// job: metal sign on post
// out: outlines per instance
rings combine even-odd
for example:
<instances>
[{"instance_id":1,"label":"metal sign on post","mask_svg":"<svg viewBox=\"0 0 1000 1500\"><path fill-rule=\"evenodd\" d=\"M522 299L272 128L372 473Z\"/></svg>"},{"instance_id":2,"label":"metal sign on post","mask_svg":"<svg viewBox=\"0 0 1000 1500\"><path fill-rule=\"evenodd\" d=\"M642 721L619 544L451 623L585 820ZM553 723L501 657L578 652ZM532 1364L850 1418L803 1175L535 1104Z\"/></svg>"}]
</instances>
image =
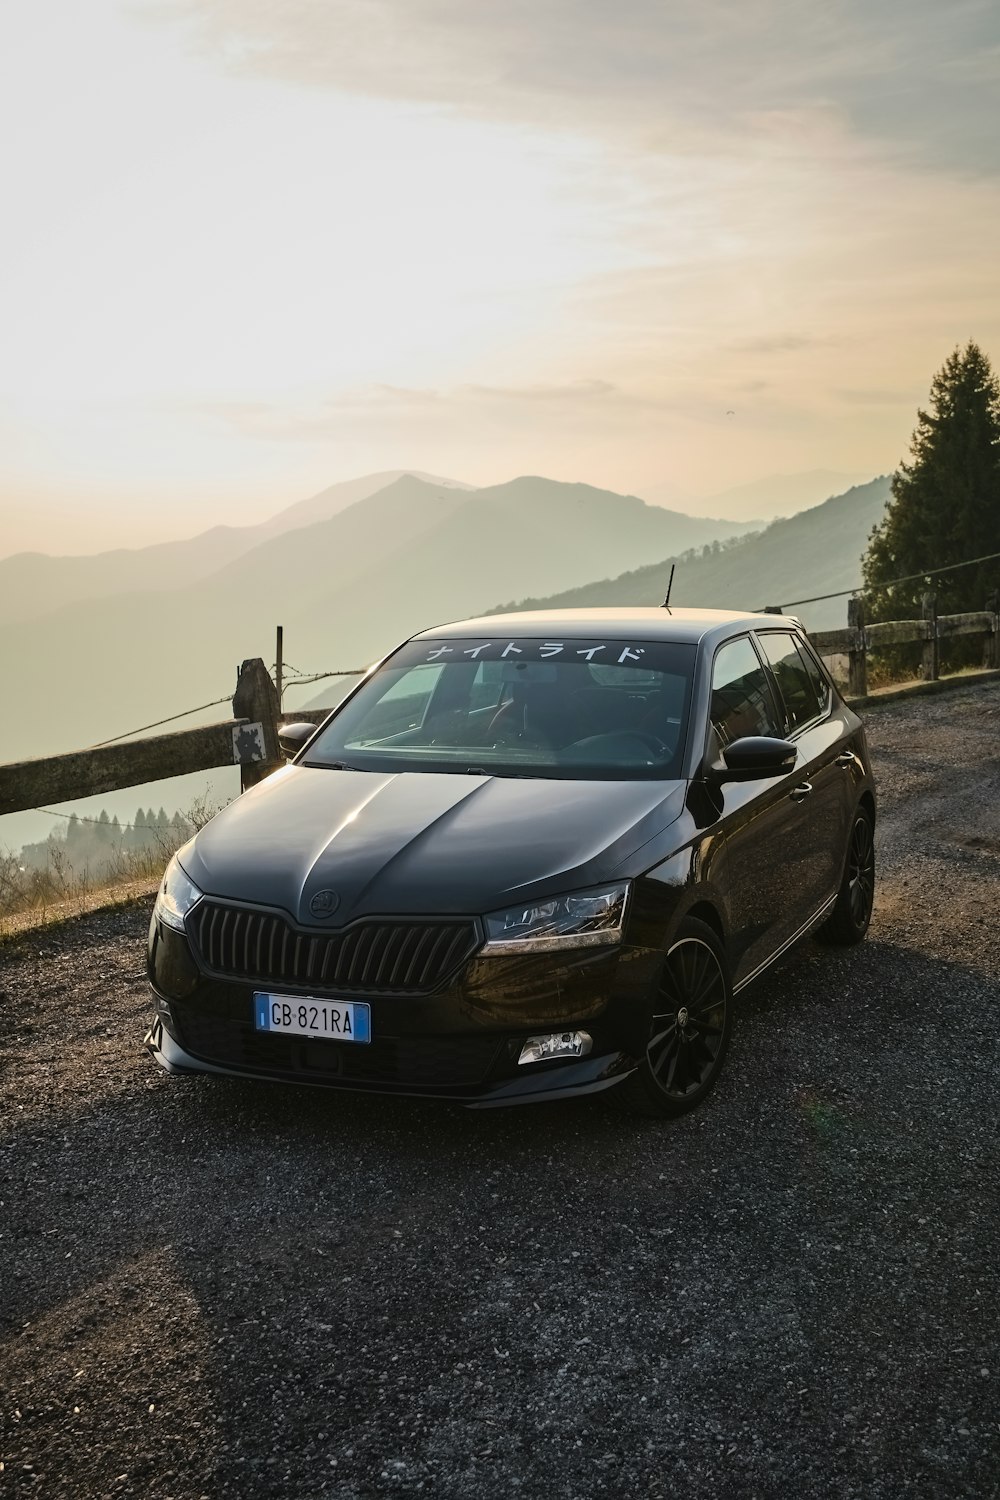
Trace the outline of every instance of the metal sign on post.
<instances>
[{"instance_id":1,"label":"metal sign on post","mask_svg":"<svg viewBox=\"0 0 1000 1500\"><path fill-rule=\"evenodd\" d=\"M248 765L265 760L264 732L262 722L252 722L235 727L232 732L233 750L233 764Z\"/></svg>"}]
</instances>

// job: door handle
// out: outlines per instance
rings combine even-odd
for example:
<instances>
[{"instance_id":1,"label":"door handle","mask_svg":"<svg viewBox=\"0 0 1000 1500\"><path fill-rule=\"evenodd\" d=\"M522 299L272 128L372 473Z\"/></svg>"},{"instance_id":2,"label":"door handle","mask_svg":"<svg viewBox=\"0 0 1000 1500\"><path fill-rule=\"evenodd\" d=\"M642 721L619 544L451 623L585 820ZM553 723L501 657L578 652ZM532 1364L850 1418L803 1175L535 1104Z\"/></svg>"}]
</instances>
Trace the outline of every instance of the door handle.
<instances>
[{"instance_id":1,"label":"door handle","mask_svg":"<svg viewBox=\"0 0 1000 1500\"><path fill-rule=\"evenodd\" d=\"M846 751L836 757L835 765L845 768L850 768L854 766L857 758L852 751Z\"/></svg>"},{"instance_id":2,"label":"door handle","mask_svg":"<svg viewBox=\"0 0 1000 1500\"><path fill-rule=\"evenodd\" d=\"M813 788L810 783L804 782L792 790L789 795L791 799L798 802L803 800L812 794Z\"/></svg>"}]
</instances>

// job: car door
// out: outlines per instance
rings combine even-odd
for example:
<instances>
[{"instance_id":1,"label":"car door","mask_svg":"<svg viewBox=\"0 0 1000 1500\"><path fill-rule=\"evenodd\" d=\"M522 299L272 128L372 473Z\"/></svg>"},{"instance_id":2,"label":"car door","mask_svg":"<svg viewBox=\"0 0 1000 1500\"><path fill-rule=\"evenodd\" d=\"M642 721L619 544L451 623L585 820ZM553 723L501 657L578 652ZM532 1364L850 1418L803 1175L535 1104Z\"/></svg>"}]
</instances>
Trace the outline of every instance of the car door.
<instances>
[{"instance_id":1,"label":"car door","mask_svg":"<svg viewBox=\"0 0 1000 1500\"><path fill-rule=\"evenodd\" d=\"M801 804L792 794L801 779L797 770L781 776L742 781L723 780L718 788L726 853L719 877L726 902L734 982L743 981L779 950L808 918L796 881L806 837ZM784 738L784 714L775 694L773 682L748 633L726 642L717 649L713 665L708 761L718 761L726 745L751 734Z\"/></svg>"},{"instance_id":2,"label":"car door","mask_svg":"<svg viewBox=\"0 0 1000 1500\"><path fill-rule=\"evenodd\" d=\"M802 827L795 878L811 916L836 892L840 881L850 807L851 779L845 774L843 728L839 718L831 714L832 694L823 674L809 657L809 647L788 630L757 630L756 637L775 681L779 701L785 716L784 735L798 747L795 794L800 800Z\"/></svg>"}]
</instances>

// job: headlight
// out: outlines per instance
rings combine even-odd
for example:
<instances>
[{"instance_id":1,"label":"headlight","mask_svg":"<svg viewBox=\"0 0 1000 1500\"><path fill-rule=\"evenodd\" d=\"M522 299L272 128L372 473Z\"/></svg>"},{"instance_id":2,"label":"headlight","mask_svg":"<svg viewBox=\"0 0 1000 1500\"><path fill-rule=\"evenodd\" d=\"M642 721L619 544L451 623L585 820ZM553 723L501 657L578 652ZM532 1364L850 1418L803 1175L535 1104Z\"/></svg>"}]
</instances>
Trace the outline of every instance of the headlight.
<instances>
[{"instance_id":1,"label":"headlight","mask_svg":"<svg viewBox=\"0 0 1000 1500\"><path fill-rule=\"evenodd\" d=\"M611 887L574 893L525 904L487 915L484 919L487 940L482 951L489 954L510 953L613 944L621 942L629 885L625 882Z\"/></svg>"},{"instance_id":2,"label":"headlight","mask_svg":"<svg viewBox=\"0 0 1000 1500\"><path fill-rule=\"evenodd\" d=\"M173 928L184 931L184 917L201 898L202 893L187 876L183 870L175 854L167 866L154 906L154 916Z\"/></svg>"}]
</instances>

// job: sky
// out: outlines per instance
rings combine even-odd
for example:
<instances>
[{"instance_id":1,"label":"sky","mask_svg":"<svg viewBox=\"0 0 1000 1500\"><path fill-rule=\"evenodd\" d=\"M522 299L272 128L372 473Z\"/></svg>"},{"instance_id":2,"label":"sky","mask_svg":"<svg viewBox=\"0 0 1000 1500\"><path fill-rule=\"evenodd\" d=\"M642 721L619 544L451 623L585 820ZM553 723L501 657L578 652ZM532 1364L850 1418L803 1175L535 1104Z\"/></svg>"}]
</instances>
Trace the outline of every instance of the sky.
<instances>
[{"instance_id":1,"label":"sky","mask_svg":"<svg viewBox=\"0 0 1000 1500\"><path fill-rule=\"evenodd\" d=\"M917 407L950 349L972 337L1000 364L996 263L1000 232L1000 10L993 0L829 0L820 8L792 0L477 0L11 0L0 24L0 178L7 229L0 292L0 551L92 552L258 521L331 483L375 470L412 467L483 485L528 472L587 482L705 513L717 491L799 471L887 472L905 455Z\"/></svg>"}]
</instances>

